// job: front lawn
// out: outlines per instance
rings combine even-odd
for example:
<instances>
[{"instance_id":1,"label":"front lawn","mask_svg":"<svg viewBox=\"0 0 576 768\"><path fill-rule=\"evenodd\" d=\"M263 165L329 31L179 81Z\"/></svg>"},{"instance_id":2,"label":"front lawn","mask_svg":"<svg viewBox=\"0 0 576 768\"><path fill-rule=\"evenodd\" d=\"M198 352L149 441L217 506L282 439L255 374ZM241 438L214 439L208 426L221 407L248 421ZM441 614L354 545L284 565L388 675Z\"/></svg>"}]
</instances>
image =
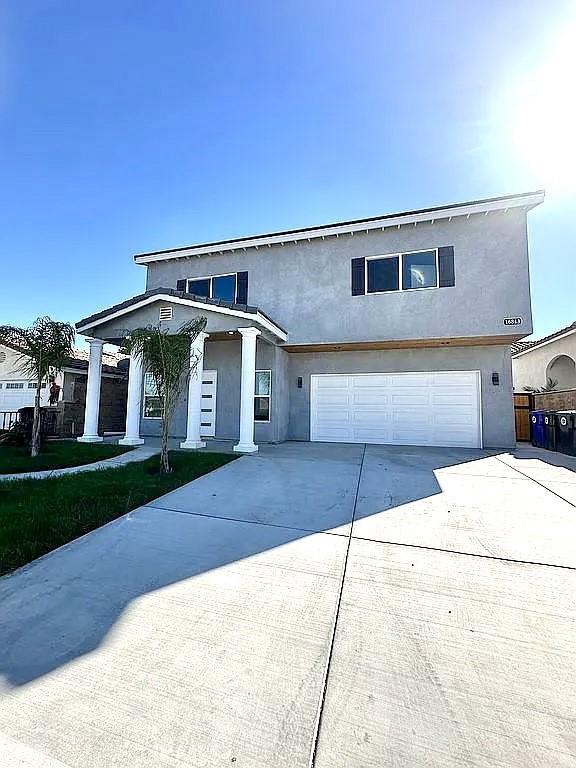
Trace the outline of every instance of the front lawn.
<instances>
[{"instance_id":1,"label":"front lawn","mask_svg":"<svg viewBox=\"0 0 576 768\"><path fill-rule=\"evenodd\" d=\"M86 444L71 440L69 441L46 441L42 444L40 454L34 458L30 457L30 447L10 446L0 444L0 474L20 473L80 466L117 456L132 448L108 443L100 443Z\"/></svg>"},{"instance_id":2,"label":"front lawn","mask_svg":"<svg viewBox=\"0 0 576 768\"><path fill-rule=\"evenodd\" d=\"M41 480L28 479L0 482L0 576L168 492L237 458L230 454L176 452L170 453L173 472L169 475L158 474L159 457L155 455L146 461L130 464L120 468L92 471Z\"/></svg>"}]
</instances>

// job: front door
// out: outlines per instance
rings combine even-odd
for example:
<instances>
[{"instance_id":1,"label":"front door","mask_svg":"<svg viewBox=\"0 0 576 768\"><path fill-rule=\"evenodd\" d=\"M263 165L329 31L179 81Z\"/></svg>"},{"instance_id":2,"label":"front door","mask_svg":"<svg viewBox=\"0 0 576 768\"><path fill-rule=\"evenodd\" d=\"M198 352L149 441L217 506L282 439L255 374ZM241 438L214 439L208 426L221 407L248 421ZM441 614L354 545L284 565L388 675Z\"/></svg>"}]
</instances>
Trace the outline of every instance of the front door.
<instances>
[{"instance_id":1,"label":"front door","mask_svg":"<svg viewBox=\"0 0 576 768\"><path fill-rule=\"evenodd\" d=\"M203 370L202 387L201 424L200 431L201 437L215 437L216 411L217 370Z\"/></svg>"}]
</instances>

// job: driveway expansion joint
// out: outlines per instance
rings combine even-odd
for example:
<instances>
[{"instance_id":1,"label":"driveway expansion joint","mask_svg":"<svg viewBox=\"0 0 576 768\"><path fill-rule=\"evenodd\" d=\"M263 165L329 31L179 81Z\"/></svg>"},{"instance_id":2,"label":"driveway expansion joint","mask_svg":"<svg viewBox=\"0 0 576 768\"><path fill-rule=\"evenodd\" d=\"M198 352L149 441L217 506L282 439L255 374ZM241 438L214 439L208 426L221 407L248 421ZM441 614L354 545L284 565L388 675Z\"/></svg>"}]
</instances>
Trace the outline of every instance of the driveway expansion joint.
<instances>
[{"instance_id":1,"label":"driveway expansion joint","mask_svg":"<svg viewBox=\"0 0 576 768\"><path fill-rule=\"evenodd\" d=\"M348 538L340 582L334 619L330 636L329 647L327 658L318 710L316 718L310 755L309 768L314 768L316 761L317 751L328 684L331 663L333 655L336 634L341 605L351 543L353 536L353 529L366 451L366 444L364 444L359 469L353 509L350 524L350 532Z\"/></svg>"}]
</instances>

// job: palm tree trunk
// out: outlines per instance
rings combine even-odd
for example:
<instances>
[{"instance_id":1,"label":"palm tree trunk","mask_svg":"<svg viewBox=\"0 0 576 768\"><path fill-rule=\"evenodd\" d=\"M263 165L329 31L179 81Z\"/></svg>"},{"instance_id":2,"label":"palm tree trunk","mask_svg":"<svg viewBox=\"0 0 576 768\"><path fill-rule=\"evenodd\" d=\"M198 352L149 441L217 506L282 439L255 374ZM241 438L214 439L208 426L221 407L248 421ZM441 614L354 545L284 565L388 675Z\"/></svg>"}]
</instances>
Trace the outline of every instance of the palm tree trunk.
<instances>
[{"instance_id":1,"label":"palm tree trunk","mask_svg":"<svg viewBox=\"0 0 576 768\"><path fill-rule=\"evenodd\" d=\"M160 459L160 474L167 474L171 472L171 469L169 461L168 442L170 421L166 416L166 412L164 411L162 422L162 439Z\"/></svg>"},{"instance_id":2,"label":"palm tree trunk","mask_svg":"<svg viewBox=\"0 0 576 768\"><path fill-rule=\"evenodd\" d=\"M31 457L35 457L38 456L40 448L40 438L41 416L40 407L41 385L40 379L38 379L36 388L35 397L33 422L31 440Z\"/></svg>"}]
</instances>

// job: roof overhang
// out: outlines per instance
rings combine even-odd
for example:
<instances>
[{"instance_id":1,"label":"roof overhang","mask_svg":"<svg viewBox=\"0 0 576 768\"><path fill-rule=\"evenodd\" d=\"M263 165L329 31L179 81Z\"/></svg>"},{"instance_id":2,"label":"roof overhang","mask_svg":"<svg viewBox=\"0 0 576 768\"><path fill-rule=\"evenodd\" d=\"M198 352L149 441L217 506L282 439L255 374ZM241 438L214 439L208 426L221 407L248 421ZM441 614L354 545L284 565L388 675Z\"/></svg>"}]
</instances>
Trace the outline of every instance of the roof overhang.
<instances>
[{"instance_id":1,"label":"roof overhang","mask_svg":"<svg viewBox=\"0 0 576 768\"><path fill-rule=\"evenodd\" d=\"M525 349L516 352L511 355L512 358L517 358L535 350L553 343L576 333L576 327L573 327L566 331L567 332L560 333L551 338L544 339L531 345Z\"/></svg>"},{"instance_id":2,"label":"roof overhang","mask_svg":"<svg viewBox=\"0 0 576 768\"><path fill-rule=\"evenodd\" d=\"M198 257L210 254L287 244L319 238L335 237L374 230L429 223L443 219L450 219L507 210L517 208L530 209L544 202L544 190L472 201L364 219L293 230L201 244L145 253L135 254L134 261L138 264L146 264L159 261L179 258Z\"/></svg>"},{"instance_id":3,"label":"roof overhang","mask_svg":"<svg viewBox=\"0 0 576 768\"><path fill-rule=\"evenodd\" d=\"M101 325L158 301L182 305L208 313L213 313L251 321L256 325L260 326L282 342L288 341L288 333L257 309L253 311L244 311L239 309L211 304L179 296L175 296L168 293L157 292L149 296L138 297L132 302L126 302L122 305L117 305L78 322L75 327L78 332L90 336Z\"/></svg>"}]
</instances>

